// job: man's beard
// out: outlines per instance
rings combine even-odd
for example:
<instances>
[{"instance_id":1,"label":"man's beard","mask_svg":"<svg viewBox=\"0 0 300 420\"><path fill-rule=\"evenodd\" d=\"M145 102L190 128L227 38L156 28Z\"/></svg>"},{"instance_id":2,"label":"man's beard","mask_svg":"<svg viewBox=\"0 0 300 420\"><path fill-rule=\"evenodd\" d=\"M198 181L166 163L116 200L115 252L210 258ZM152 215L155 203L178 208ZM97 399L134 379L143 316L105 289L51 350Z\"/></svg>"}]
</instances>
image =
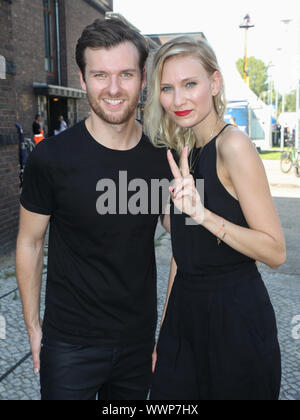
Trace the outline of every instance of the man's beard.
<instances>
[{"instance_id":1,"label":"man's beard","mask_svg":"<svg viewBox=\"0 0 300 420\"><path fill-rule=\"evenodd\" d=\"M102 108L100 104L103 99L98 99L92 96L88 93L88 100L91 108L96 115L102 120L109 124L116 125L120 125L126 123L131 120L132 117L135 116L139 102L140 92L129 102L126 100L128 104L124 110L118 112L110 111L112 112L107 112ZM117 100L123 98L109 98Z\"/></svg>"}]
</instances>

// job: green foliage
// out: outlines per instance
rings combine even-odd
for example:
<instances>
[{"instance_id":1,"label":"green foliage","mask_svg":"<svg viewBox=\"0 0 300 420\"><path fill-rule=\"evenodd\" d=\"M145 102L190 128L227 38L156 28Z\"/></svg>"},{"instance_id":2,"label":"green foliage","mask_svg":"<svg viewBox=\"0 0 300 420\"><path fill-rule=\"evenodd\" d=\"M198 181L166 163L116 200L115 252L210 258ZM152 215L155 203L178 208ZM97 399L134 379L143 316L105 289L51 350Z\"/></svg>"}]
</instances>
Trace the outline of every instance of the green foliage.
<instances>
[{"instance_id":1,"label":"green foliage","mask_svg":"<svg viewBox=\"0 0 300 420\"><path fill-rule=\"evenodd\" d=\"M286 97L285 98L285 112L295 112L296 110L296 90L284 96ZM282 113L282 105L283 99L282 95L279 94L278 97L278 115ZM275 104L276 104L276 93L277 92L273 91L272 99L272 103Z\"/></svg>"},{"instance_id":2,"label":"green foliage","mask_svg":"<svg viewBox=\"0 0 300 420\"><path fill-rule=\"evenodd\" d=\"M248 74L250 78L250 88L257 96L262 97L262 94L268 90L268 68L262 60L257 59L254 57L248 57ZM239 59L236 64L241 77L243 77L244 61L243 59Z\"/></svg>"},{"instance_id":3,"label":"green foliage","mask_svg":"<svg viewBox=\"0 0 300 420\"><path fill-rule=\"evenodd\" d=\"M261 60L251 56L248 60L248 73L250 80L250 89L268 105L268 91L269 87L268 80L268 66ZM296 108L296 91L293 91L285 96L285 112L295 112ZM239 59L236 64L238 70L243 78L244 59ZM282 95L279 94L278 101L278 116L282 111ZM276 92L273 86L272 103L275 104L276 102Z\"/></svg>"},{"instance_id":4,"label":"green foliage","mask_svg":"<svg viewBox=\"0 0 300 420\"><path fill-rule=\"evenodd\" d=\"M261 150L260 155L263 161L264 160L277 160L279 161L281 157L281 152L269 151L262 151Z\"/></svg>"}]
</instances>

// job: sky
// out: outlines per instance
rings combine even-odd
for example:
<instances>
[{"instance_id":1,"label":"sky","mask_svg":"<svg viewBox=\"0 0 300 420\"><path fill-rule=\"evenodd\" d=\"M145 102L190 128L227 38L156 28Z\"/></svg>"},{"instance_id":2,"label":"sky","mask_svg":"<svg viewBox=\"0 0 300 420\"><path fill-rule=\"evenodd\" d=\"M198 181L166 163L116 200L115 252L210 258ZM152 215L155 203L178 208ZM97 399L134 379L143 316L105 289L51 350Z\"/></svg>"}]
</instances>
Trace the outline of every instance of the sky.
<instances>
[{"instance_id":1,"label":"sky","mask_svg":"<svg viewBox=\"0 0 300 420\"><path fill-rule=\"evenodd\" d=\"M244 56L244 37L245 31L238 28L244 17L248 12L255 27L249 31L248 44L248 55L261 59L267 64L271 64L271 72L279 90L288 90L293 88L296 81L300 74L300 0L213 0L114 0L114 11L122 14L144 34L196 32L203 32L216 52L222 67L234 64L237 59ZM293 20L287 25L282 23L283 18Z\"/></svg>"}]
</instances>

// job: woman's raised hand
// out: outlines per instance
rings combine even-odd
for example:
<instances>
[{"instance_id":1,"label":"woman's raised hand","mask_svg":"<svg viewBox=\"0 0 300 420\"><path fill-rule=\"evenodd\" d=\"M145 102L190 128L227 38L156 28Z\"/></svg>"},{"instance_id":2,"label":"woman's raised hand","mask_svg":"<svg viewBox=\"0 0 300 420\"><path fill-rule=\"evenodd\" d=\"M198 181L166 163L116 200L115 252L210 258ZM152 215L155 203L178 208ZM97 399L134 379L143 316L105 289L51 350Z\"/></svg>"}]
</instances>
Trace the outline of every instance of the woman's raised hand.
<instances>
[{"instance_id":1,"label":"woman's raised hand","mask_svg":"<svg viewBox=\"0 0 300 420\"><path fill-rule=\"evenodd\" d=\"M195 185L194 179L190 172L188 158L188 147L185 147L181 157L181 171L178 167L170 150L168 152L168 160L174 179L175 186L169 187L174 204L179 211L189 216L199 224L202 224L204 217L204 208L198 191Z\"/></svg>"}]
</instances>

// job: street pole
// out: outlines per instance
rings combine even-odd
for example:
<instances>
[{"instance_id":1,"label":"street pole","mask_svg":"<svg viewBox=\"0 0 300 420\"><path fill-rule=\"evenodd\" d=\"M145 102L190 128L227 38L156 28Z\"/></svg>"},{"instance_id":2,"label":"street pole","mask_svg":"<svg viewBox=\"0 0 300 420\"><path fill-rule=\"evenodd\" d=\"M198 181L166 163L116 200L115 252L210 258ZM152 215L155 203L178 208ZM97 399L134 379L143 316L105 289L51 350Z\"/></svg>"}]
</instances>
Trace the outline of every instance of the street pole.
<instances>
[{"instance_id":1,"label":"street pole","mask_svg":"<svg viewBox=\"0 0 300 420\"><path fill-rule=\"evenodd\" d=\"M296 121L295 140L295 146L297 150L299 149L299 145L300 141L299 137L300 135L300 97L299 99L300 91L300 87L299 82L300 84L299 78L297 81L296 100Z\"/></svg>"},{"instance_id":2,"label":"street pole","mask_svg":"<svg viewBox=\"0 0 300 420\"><path fill-rule=\"evenodd\" d=\"M239 25L240 29L245 29L245 45L244 60L243 79L246 84L247 82L248 87L250 87L250 79L248 73L248 30L255 27L255 25L253 25L252 26L250 17L248 13L244 18L243 22L240 26Z\"/></svg>"},{"instance_id":3,"label":"street pole","mask_svg":"<svg viewBox=\"0 0 300 420\"><path fill-rule=\"evenodd\" d=\"M273 81L271 76L270 75L269 90L269 105L273 106L271 105L273 105Z\"/></svg>"},{"instance_id":4,"label":"street pole","mask_svg":"<svg viewBox=\"0 0 300 420\"><path fill-rule=\"evenodd\" d=\"M248 28L245 28L245 44L244 61L244 68L243 79L246 84L247 82L248 88L250 85L248 73Z\"/></svg>"},{"instance_id":5,"label":"street pole","mask_svg":"<svg viewBox=\"0 0 300 420\"><path fill-rule=\"evenodd\" d=\"M288 27L289 25L292 21L293 20L288 18L286 19L282 19L281 21L285 26L285 31L287 35L288 33ZM282 120L281 133L281 149L283 152L284 148L284 125ZM282 113L286 112L285 111L285 97L286 93L283 93L282 108ZM285 44L285 49L287 45L287 37L286 35Z\"/></svg>"},{"instance_id":6,"label":"street pole","mask_svg":"<svg viewBox=\"0 0 300 420\"><path fill-rule=\"evenodd\" d=\"M282 120L281 129L281 151L285 150L284 149L284 124ZM282 101L282 113L286 112L285 111L285 94L283 94Z\"/></svg>"}]
</instances>

